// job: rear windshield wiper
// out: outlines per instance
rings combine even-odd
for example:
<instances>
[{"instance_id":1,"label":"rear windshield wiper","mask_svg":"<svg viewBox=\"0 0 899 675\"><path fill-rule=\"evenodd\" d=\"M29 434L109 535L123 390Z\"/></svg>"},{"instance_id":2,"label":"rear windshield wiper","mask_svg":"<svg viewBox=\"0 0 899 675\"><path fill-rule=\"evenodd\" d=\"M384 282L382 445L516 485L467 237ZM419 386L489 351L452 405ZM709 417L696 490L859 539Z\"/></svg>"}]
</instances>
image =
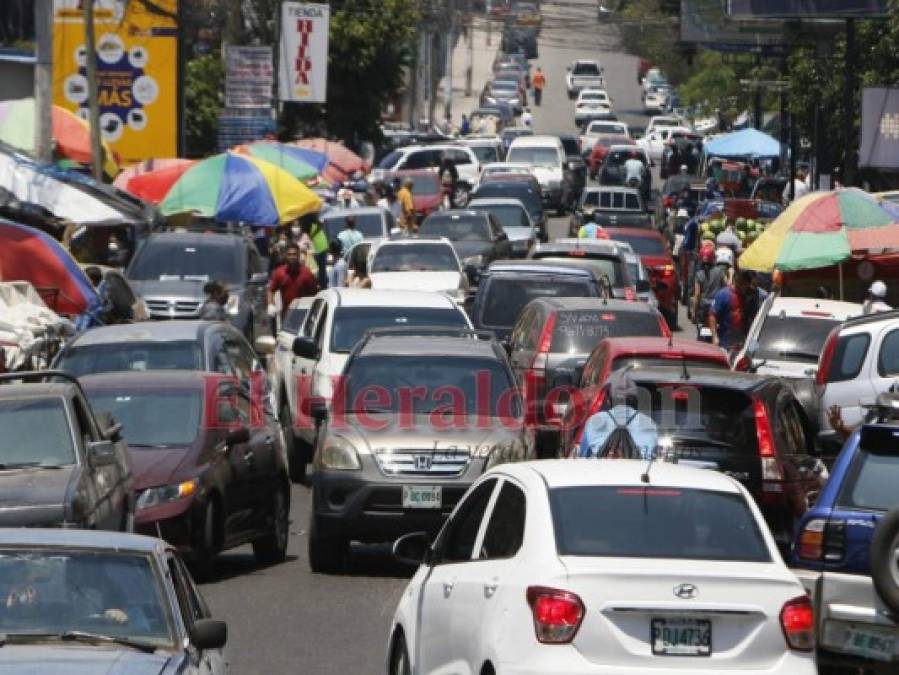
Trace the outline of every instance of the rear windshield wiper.
<instances>
[{"instance_id":1,"label":"rear windshield wiper","mask_svg":"<svg viewBox=\"0 0 899 675\"><path fill-rule=\"evenodd\" d=\"M62 466L58 464L35 462L20 462L18 463L0 463L0 470L12 470L26 468L35 468L58 469L62 468Z\"/></svg>"},{"instance_id":2,"label":"rear windshield wiper","mask_svg":"<svg viewBox=\"0 0 899 675\"><path fill-rule=\"evenodd\" d=\"M819 358L820 354L801 350L784 350L778 352L778 355L782 357L791 357L807 359L817 362Z\"/></svg>"},{"instance_id":3,"label":"rear windshield wiper","mask_svg":"<svg viewBox=\"0 0 899 675\"><path fill-rule=\"evenodd\" d=\"M683 434L670 435L670 437L676 444L687 445L692 444L713 447L718 447L730 449L735 449L735 445L724 441L712 439L707 437L683 435Z\"/></svg>"}]
</instances>

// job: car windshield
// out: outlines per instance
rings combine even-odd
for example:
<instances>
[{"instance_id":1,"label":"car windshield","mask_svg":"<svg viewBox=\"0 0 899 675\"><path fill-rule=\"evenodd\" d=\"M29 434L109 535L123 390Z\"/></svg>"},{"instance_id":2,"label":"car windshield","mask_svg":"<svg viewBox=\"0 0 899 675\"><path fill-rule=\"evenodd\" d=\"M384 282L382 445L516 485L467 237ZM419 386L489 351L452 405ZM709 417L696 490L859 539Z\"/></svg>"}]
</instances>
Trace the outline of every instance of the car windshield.
<instances>
[{"instance_id":1,"label":"car windshield","mask_svg":"<svg viewBox=\"0 0 899 675\"><path fill-rule=\"evenodd\" d=\"M572 279L562 279L547 275L547 278L522 277L518 278L508 277L496 277L489 280L481 312L481 325L488 327L511 327L515 322L522 308L532 300L545 297L588 297L595 296L594 288L586 278Z\"/></svg>"},{"instance_id":2,"label":"car windshield","mask_svg":"<svg viewBox=\"0 0 899 675\"><path fill-rule=\"evenodd\" d=\"M478 159L479 163L483 165L492 162L501 161L500 152L497 146L493 145L469 145L470 148Z\"/></svg>"},{"instance_id":3,"label":"car windshield","mask_svg":"<svg viewBox=\"0 0 899 675\"><path fill-rule=\"evenodd\" d=\"M468 324L462 312L453 308L379 307L338 307L335 313L331 337L331 352L349 353L368 330L379 328L404 328L418 326L440 326L468 328Z\"/></svg>"},{"instance_id":4,"label":"car windshield","mask_svg":"<svg viewBox=\"0 0 899 675\"><path fill-rule=\"evenodd\" d=\"M505 182L491 182L481 185L471 198L476 199L517 199L522 203L532 219L539 220L542 212L542 199L538 191L531 187L524 180Z\"/></svg>"},{"instance_id":5,"label":"car windshield","mask_svg":"<svg viewBox=\"0 0 899 675\"><path fill-rule=\"evenodd\" d=\"M755 359L802 361L812 364L817 363L824 344L829 333L839 322L832 319L804 317L793 317L772 314L767 316L758 337L759 346Z\"/></svg>"},{"instance_id":6,"label":"car windshield","mask_svg":"<svg viewBox=\"0 0 899 675\"><path fill-rule=\"evenodd\" d=\"M295 334L298 332L300 326L308 313L308 307L293 307L288 309L288 311L283 320L280 330L290 333Z\"/></svg>"},{"instance_id":7,"label":"car windshield","mask_svg":"<svg viewBox=\"0 0 899 675\"><path fill-rule=\"evenodd\" d=\"M560 162L558 151L550 147L536 147L521 146L511 148L508 154L507 161L517 163L522 163L547 168L554 168L558 166Z\"/></svg>"},{"instance_id":8,"label":"car windshield","mask_svg":"<svg viewBox=\"0 0 899 675\"><path fill-rule=\"evenodd\" d=\"M371 273L423 271L459 271L459 264L453 252L452 247L446 244L421 244L403 244L379 247L374 256L371 267Z\"/></svg>"},{"instance_id":9,"label":"car windshield","mask_svg":"<svg viewBox=\"0 0 899 675\"><path fill-rule=\"evenodd\" d=\"M579 95L581 100L598 101L605 101L609 98L605 93L599 92L583 92Z\"/></svg>"},{"instance_id":10,"label":"car windshield","mask_svg":"<svg viewBox=\"0 0 899 675\"><path fill-rule=\"evenodd\" d=\"M394 150L383 157L378 164L378 168L386 170L390 170L394 168L403 156L402 152L398 150Z\"/></svg>"},{"instance_id":11,"label":"car windshield","mask_svg":"<svg viewBox=\"0 0 899 675\"><path fill-rule=\"evenodd\" d=\"M561 311L557 313L551 345L551 353L559 353L582 354L591 352L598 342L609 337L645 336L662 337L661 326L656 316L647 312L611 311L607 310L589 310Z\"/></svg>"},{"instance_id":12,"label":"car windshield","mask_svg":"<svg viewBox=\"0 0 899 675\"><path fill-rule=\"evenodd\" d=\"M76 631L130 641L148 648L175 648L172 619L158 573L147 554L56 549L43 547L32 548L18 547L0 548L0 596L6 599L4 611L0 612L0 630L7 646L25 641L67 640L67 634ZM126 618L122 622L110 615Z\"/></svg>"},{"instance_id":13,"label":"car windshield","mask_svg":"<svg viewBox=\"0 0 899 675\"><path fill-rule=\"evenodd\" d=\"M455 356L442 356L438 359L425 359L415 355L380 355L355 358L346 372L347 386L346 409L350 411L379 411L412 414L447 414L451 416L464 416L484 415L495 417L502 413L502 406L509 406L509 394L516 392L510 376L501 362L495 359ZM479 392L478 387L484 387L488 390Z\"/></svg>"},{"instance_id":14,"label":"car windshield","mask_svg":"<svg viewBox=\"0 0 899 675\"><path fill-rule=\"evenodd\" d=\"M89 390L88 395L93 409L110 413L115 421L122 424L122 433L129 447L157 447L180 446L191 444L196 438L201 423L202 407L202 398L199 392L178 390L159 391L144 389L127 389L117 388L114 392L104 389ZM160 419L165 420L165 424L159 424Z\"/></svg>"},{"instance_id":15,"label":"car windshield","mask_svg":"<svg viewBox=\"0 0 899 675\"><path fill-rule=\"evenodd\" d=\"M770 562L771 556L753 513L743 497L738 494L695 489L646 486L579 486L550 489L550 501L558 553L562 556L584 556ZM598 517L599 514L615 514L614 517Z\"/></svg>"},{"instance_id":16,"label":"car windshield","mask_svg":"<svg viewBox=\"0 0 899 675\"><path fill-rule=\"evenodd\" d=\"M504 228L531 228L531 223L529 217L525 209L521 206L513 204L507 205L496 204L488 206L476 205L470 205L473 210L479 210L491 213Z\"/></svg>"},{"instance_id":17,"label":"car windshield","mask_svg":"<svg viewBox=\"0 0 899 675\"><path fill-rule=\"evenodd\" d=\"M899 482L899 455L893 453L871 452L862 447L855 458L844 482L837 501L839 506L852 509L888 511L899 505L899 491L895 488Z\"/></svg>"},{"instance_id":18,"label":"car windshield","mask_svg":"<svg viewBox=\"0 0 899 675\"><path fill-rule=\"evenodd\" d=\"M27 465L42 465L53 466L74 464L76 460L74 442L63 397L24 398L0 400L0 428L3 432L0 436L0 470Z\"/></svg>"},{"instance_id":19,"label":"car windshield","mask_svg":"<svg viewBox=\"0 0 899 675\"><path fill-rule=\"evenodd\" d=\"M439 193L442 189L437 174L427 173L422 174L408 174L403 176L403 178L411 178L413 183L412 190L414 196L429 195L434 195Z\"/></svg>"},{"instance_id":20,"label":"car windshield","mask_svg":"<svg viewBox=\"0 0 899 675\"><path fill-rule=\"evenodd\" d=\"M600 75L600 71L596 63L582 62L574 65L572 72L574 75L585 76L596 76Z\"/></svg>"},{"instance_id":21,"label":"car windshield","mask_svg":"<svg viewBox=\"0 0 899 675\"><path fill-rule=\"evenodd\" d=\"M462 241L491 241L489 226L485 216L438 215L429 216L422 225L419 231L420 236L443 237L455 242Z\"/></svg>"},{"instance_id":22,"label":"car windshield","mask_svg":"<svg viewBox=\"0 0 899 675\"><path fill-rule=\"evenodd\" d=\"M613 288L621 288L625 285L622 270L622 265L619 259L610 257L588 256L580 256L538 251L532 256L536 259L559 263L563 265L573 265L579 267L588 267L599 277L607 276Z\"/></svg>"},{"instance_id":23,"label":"car windshield","mask_svg":"<svg viewBox=\"0 0 899 675\"><path fill-rule=\"evenodd\" d=\"M649 237L642 237L625 234L619 232L613 235L614 241L622 241L628 243L637 255L658 256L666 255L667 250L660 239Z\"/></svg>"},{"instance_id":24,"label":"car windshield","mask_svg":"<svg viewBox=\"0 0 899 675\"><path fill-rule=\"evenodd\" d=\"M246 269L243 245L201 244L193 240L189 245L172 241L155 241L151 239L139 248L127 271L127 278L138 281L191 279L202 281L214 280L230 284L244 283L246 277Z\"/></svg>"},{"instance_id":25,"label":"car windshield","mask_svg":"<svg viewBox=\"0 0 899 675\"><path fill-rule=\"evenodd\" d=\"M589 134L604 134L625 135L625 128L622 124L617 124L598 122L592 122L588 129Z\"/></svg>"},{"instance_id":26,"label":"car windshield","mask_svg":"<svg viewBox=\"0 0 899 675\"><path fill-rule=\"evenodd\" d=\"M355 229L359 232L366 238L382 238L386 236L385 231L384 216L380 213L369 213L356 213L352 214L355 219ZM346 225L346 215L326 217L322 218L322 225L329 241L336 239L339 232L345 229Z\"/></svg>"},{"instance_id":27,"label":"car windshield","mask_svg":"<svg viewBox=\"0 0 899 675\"><path fill-rule=\"evenodd\" d=\"M66 350L55 366L78 376L96 373L138 370L167 370L171 369L194 370L203 369L202 358L199 345L193 341L137 342L124 341L116 343L75 346Z\"/></svg>"}]
</instances>

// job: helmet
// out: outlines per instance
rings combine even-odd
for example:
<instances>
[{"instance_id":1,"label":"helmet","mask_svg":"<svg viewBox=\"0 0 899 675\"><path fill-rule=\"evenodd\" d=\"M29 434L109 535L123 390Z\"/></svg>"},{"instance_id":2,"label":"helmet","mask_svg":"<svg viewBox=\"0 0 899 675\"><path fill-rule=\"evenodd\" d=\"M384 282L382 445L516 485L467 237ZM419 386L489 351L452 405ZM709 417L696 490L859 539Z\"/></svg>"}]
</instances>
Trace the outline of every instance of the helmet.
<instances>
[{"instance_id":1,"label":"helmet","mask_svg":"<svg viewBox=\"0 0 899 675\"><path fill-rule=\"evenodd\" d=\"M713 264L716 258L714 242L708 240L704 240L701 245L699 253L700 262L704 264Z\"/></svg>"},{"instance_id":2,"label":"helmet","mask_svg":"<svg viewBox=\"0 0 899 675\"><path fill-rule=\"evenodd\" d=\"M869 289L869 293L873 296L879 298L884 298L887 293L887 288L884 282L880 281L876 281L872 283Z\"/></svg>"},{"instance_id":3,"label":"helmet","mask_svg":"<svg viewBox=\"0 0 899 675\"><path fill-rule=\"evenodd\" d=\"M725 264L732 267L734 263L734 253L730 248L722 247L715 252L715 260L716 264Z\"/></svg>"}]
</instances>

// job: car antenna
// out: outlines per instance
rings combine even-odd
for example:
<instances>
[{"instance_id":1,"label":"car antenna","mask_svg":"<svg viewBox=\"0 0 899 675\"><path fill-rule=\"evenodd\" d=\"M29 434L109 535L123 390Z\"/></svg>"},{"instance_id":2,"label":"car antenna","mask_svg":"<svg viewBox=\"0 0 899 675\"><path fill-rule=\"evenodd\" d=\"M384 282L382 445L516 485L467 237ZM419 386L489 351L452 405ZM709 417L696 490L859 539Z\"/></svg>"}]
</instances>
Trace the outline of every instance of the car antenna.
<instances>
[{"instance_id":1,"label":"car antenna","mask_svg":"<svg viewBox=\"0 0 899 675\"><path fill-rule=\"evenodd\" d=\"M668 342L668 348L673 348L673 335L674 334L669 331Z\"/></svg>"},{"instance_id":2,"label":"car antenna","mask_svg":"<svg viewBox=\"0 0 899 675\"><path fill-rule=\"evenodd\" d=\"M687 366L687 362L685 353L682 349L681 353L682 373L682 380L690 380L690 375Z\"/></svg>"},{"instance_id":3,"label":"car antenna","mask_svg":"<svg viewBox=\"0 0 899 675\"><path fill-rule=\"evenodd\" d=\"M646 467L644 471L641 475L641 482L645 484L650 484L650 478L649 474L656 457L656 453L654 451L650 456Z\"/></svg>"}]
</instances>

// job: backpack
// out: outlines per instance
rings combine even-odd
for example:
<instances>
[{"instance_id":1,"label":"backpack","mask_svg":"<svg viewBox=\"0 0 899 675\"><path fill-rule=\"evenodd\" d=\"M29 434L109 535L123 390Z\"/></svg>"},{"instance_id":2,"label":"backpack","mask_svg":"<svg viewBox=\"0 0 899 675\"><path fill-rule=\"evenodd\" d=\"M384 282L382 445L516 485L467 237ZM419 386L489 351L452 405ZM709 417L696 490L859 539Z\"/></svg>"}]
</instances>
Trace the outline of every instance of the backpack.
<instances>
[{"instance_id":1,"label":"backpack","mask_svg":"<svg viewBox=\"0 0 899 675\"><path fill-rule=\"evenodd\" d=\"M640 412L635 411L631 417L622 425L607 410L607 414L612 418L617 427L611 432L606 440L596 453L596 458L641 459L643 455L637 446L627 427Z\"/></svg>"}]
</instances>

